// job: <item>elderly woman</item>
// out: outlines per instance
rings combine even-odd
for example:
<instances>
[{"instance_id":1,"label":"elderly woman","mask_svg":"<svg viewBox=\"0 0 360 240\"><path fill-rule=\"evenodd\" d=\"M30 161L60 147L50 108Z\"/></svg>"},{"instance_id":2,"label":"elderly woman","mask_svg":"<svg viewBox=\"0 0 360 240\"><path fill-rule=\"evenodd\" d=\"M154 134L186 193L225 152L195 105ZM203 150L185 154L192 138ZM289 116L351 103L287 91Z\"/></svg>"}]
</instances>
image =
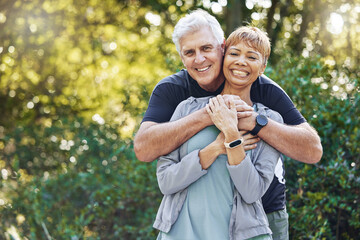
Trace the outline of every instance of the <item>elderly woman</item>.
<instances>
[{"instance_id":1,"label":"elderly woman","mask_svg":"<svg viewBox=\"0 0 360 240\"><path fill-rule=\"evenodd\" d=\"M280 153L265 142L260 141L255 149L245 152L243 145L244 140L239 130L237 114L233 96L238 96L257 112L258 124L250 134L256 135L267 122L267 117L282 123L280 115L261 104L252 102L250 96L251 84L264 72L270 52L270 42L265 33L254 27L240 27L231 34L227 40L223 66L223 71L226 78L225 85L221 95L215 97L195 98L191 97L179 104L171 120L177 120L201 108L205 107L214 124L202 130L170 154L159 158L157 168L157 175L159 187L164 196L157 214L154 227L160 230L158 239L190 239L271 239L271 231L261 202L261 198L271 183Z\"/></svg>"}]
</instances>

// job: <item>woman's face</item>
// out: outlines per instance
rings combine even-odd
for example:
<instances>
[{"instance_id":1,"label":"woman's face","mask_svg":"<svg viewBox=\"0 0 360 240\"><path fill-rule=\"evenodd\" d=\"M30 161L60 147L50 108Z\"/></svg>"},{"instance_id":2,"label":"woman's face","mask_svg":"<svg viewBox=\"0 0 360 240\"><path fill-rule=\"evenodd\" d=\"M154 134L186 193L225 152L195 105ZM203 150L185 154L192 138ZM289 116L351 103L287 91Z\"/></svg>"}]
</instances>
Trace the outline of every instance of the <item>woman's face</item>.
<instances>
[{"instance_id":1,"label":"woman's face","mask_svg":"<svg viewBox=\"0 0 360 240\"><path fill-rule=\"evenodd\" d=\"M259 52L244 42L239 42L238 44L231 46L227 49L225 54L223 66L223 70L225 77L228 82L232 87L237 89L242 88L249 86L256 80L259 75L263 74L266 66L264 63L264 56Z\"/></svg>"}]
</instances>

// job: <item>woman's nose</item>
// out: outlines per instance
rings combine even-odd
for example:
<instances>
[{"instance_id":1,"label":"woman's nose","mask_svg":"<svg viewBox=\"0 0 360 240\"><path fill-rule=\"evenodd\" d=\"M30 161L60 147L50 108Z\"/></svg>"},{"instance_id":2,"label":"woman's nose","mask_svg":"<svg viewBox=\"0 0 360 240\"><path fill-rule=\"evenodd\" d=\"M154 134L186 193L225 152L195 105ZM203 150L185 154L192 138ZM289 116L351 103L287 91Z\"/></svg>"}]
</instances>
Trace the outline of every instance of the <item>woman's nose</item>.
<instances>
[{"instance_id":1,"label":"woman's nose","mask_svg":"<svg viewBox=\"0 0 360 240\"><path fill-rule=\"evenodd\" d=\"M246 65L246 60L245 56L239 56L236 61L236 64L242 65Z\"/></svg>"}]
</instances>

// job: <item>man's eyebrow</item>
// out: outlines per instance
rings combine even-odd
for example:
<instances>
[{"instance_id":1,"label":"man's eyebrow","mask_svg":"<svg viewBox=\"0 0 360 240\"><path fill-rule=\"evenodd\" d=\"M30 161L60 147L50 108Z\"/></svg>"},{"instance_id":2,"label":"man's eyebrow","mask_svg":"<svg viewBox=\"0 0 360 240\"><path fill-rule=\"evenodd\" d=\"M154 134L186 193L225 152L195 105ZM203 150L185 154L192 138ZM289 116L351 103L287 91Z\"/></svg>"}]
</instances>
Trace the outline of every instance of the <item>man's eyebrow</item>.
<instances>
[{"instance_id":1,"label":"man's eyebrow","mask_svg":"<svg viewBox=\"0 0 360 240\"><path fill-rule=\"evenodd\" d=\"M205 47L212 46L210 47L214 46L214 45L210 43L205 43L207 44L204 44L200 47Z\"/></svg>"},{"instance_id":2,"label":"man's eyebrow","mask_svg":"<svg viewBox=\"0 0 360 240\"><path fill-rule=\"evenodd\" d=\"M187 49L184 49L181 51L185 53L193 50L192 48L191 48Z\"/></svg>"}]
</instances>

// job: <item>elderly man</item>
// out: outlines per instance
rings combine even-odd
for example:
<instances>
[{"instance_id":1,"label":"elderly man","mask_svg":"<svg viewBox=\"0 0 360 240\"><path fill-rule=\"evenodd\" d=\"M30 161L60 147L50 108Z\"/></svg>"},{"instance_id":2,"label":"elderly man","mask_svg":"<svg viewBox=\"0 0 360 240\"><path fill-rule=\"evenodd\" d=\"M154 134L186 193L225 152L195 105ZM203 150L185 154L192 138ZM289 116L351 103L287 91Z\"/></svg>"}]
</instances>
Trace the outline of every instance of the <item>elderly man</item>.
<instances>
[{"instance_id":1,"label":"elderly man","mask_svg":"<svg viewBox=\"0 0 360 240\"><path fill-rule=\"evenodd\" d=\"M177 105L182 101L191 96L195 97L216 96L221 92L224 86L224 77L222 71L222 66L224 51L224 34L218 21L206 12L201 10L197 10L179 20L174 30L173 37L174 42L186 69L165 78L158 83L153 91L145 116L135 137L134 144L136 156L140 161L149 162L174 150L203 128L213 124L205 109L201 109L179 120L173 122L169 121ZM240 118L239 128L259 137L282 153L296 160L306 163L316 163L321 159L322 153L321 143L316 131L308 124L287 95L278 85L262 74L254 83L251 89L251 98L254 102L258 102L280 113L284 120L285 124L281 124L253 112L251 107L245 104L241 99L237 99L237 110ZM268 190L262 199L263 205L268 217L270 226L273 232L273 239L288 239L288 225L285 204L285 182L283 178L284 173L282 160L279 160L274 179ZM256 140L249 139L245 150L254 149ZM244 75L248 74L245 70L234 73Z\"/></svg>"}]
</instances>

